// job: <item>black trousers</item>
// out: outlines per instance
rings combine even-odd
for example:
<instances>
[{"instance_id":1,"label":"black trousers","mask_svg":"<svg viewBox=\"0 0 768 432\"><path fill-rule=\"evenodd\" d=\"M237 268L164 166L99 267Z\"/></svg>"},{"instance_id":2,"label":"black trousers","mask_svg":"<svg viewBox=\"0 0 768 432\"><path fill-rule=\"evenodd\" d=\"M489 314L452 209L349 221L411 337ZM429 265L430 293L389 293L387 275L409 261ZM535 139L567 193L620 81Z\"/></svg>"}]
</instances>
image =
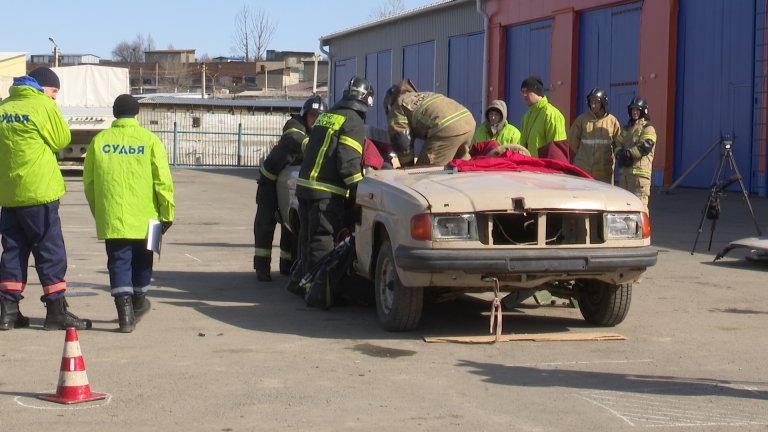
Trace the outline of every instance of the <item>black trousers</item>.
<instances>
[{"instance_id":1,"label":"black trousers","mask_svg":"<svg viewBox=\"0 0 768 432\"><path fill-rule=\"evenodd\" d=\"M258 184L256 199L257 207L256 216L254 220L254 233L255 251L254 255L257 260L262 260L268 268L271 261L272 251L272 245L277 221L275 214L279 210L276 187L276 182L266 179L261 179ZM280 258L288 261L292 261L292 233L281 224L280 253Z\"/></svg>"},{"instance_id":2,"label":"black trousers","mask_svg":"<svg viewBox=\"0 0 768 432\"><path fill-rule=\"evenodd\" d=\"M316 199L299 199L300 230L299 235L299 247L302 264L302 275L308 271L328 253L333 250L335 237L346 225L345 197L334 195L330 198Z\"/></svg>"}]
</instances>

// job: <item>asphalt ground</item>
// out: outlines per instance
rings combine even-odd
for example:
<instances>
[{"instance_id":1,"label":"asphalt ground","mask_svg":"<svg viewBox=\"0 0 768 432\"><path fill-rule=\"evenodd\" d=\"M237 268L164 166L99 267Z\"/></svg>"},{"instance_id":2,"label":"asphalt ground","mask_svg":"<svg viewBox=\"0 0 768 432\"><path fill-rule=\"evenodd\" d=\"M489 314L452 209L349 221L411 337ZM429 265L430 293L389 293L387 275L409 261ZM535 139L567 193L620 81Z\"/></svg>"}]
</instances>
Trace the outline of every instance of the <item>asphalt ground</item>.
<instances>
[{"instance_id":1,"label":"asphalt ground","mask_svg":"<svg viewBox=\"0 0 768 432\"><path fill-rule=\"evenodd\" d=\"M740 192L725 194L711 249L707 251L711 221L706 219L695 255L690 253L708 190L677 189L668 194L655 190L651 198L652 239L659 252L659 262L635 285L628 319L613 329L596 329L586 324L578 311L562 304L539 306L529 302L504 314L504 333L539 333L611 331L627 337L621 341L527 342L470 345L425 343L423 337L488 335L490 303L473 297L426 305L420 329L405 333L387 333L379 328L373 306L347 305L325 311L310 308L284 289L286 278L278 274L275 249L273 283L257 283L252 267L256 169L174 170L178 218L164 240L162 257L155 263L151 311L131 334L118 333L115 307L109 294L104 245L97 240L79 176L68 176L61 211L69 260L69 310L95 321L93 330L78 332L91 390L108 394L107 400L63 406L37 399L37 395L56 391L65 333L42 331L45 308L37 299L42 293L33 268L21 310L32 319L31 328L0 332L0 431L115 431L387 430L450 431L483 430L555 431L627 431L650 428L654 430L761 431L768 429L768 406L766 264L743 260L749 251L737 248L715 264L711 258L730 241L756 234ZM763 230L768 232L768 199L749 197Z\"/></svg>"}]
</instances>

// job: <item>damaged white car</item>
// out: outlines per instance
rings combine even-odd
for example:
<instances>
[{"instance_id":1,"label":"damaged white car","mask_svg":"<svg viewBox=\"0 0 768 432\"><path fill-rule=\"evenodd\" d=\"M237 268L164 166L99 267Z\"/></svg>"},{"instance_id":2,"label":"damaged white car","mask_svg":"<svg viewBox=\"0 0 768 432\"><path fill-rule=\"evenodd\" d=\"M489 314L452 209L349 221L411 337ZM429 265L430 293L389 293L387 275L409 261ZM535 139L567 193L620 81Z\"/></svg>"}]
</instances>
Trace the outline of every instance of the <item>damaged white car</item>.
<instances>
[{"instance_id":1,"label":"damaged white car","mask_svg":"<svg viewBox=\"0 0 768 432\"><path fill-rule=\"evenodd\" d=\"M454 168L417 168L368 171L358 187L355 219L356 273L373 282L379 323L389 331L413 330L420 321L425 290L468 292L493 291L496 278L502 291L514 294L547 290L553 295L576 302L586 322L602 326L613 326L623 321L629 309L633 285L647 268L656 264L658 251L650 245L650 222L639 199L625 190L593 180L565 174L512 171L482 171L460 172ZM293 192L298 168L285 169L278 180L278 191L283 219L294 233L298 231L298 216Z\"/></svg>"}]
</instances>

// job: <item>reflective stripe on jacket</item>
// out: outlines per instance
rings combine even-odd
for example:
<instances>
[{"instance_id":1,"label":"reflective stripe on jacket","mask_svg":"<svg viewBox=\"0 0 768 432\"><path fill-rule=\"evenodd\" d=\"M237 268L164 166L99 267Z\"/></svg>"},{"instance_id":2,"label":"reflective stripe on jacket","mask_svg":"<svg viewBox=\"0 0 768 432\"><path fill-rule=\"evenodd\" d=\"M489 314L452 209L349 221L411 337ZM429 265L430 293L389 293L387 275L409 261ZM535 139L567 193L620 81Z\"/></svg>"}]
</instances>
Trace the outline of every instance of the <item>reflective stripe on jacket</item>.
<instances>
[{"instance_id":1,"label":"reflective stripe on jacket","mask_svg":"<svg viewBox=\"0 0 768 432\"><path fill-rule=\"evenodd\" d=\"M390 111L388 118L388 127L390 135L397 133L405 133L413 138L426 139L436 135L447 137L461 135L473 131L475 127L475 122L473 116L466 108L456 101L438 93L409 91L411 88L404 88L398 97L397 102Z\"/></svg>"},{"instance_id":2,"label":"reflective stripe on jacket","mask_svg":"<svg viewBox=\"0 0 768 432\"><path fill-rule=\"evenodd\" d=\"M623 128L617 140L617 149L622 148L629 149L632 154L634 163L632 167L624 167L620 168L620 174L631 174L650 179L652 172L652 164L655 151L656 135L654 127L646 120L641 118L634 125ZM650 140L655 143L650 152L646 155L642 155L637 147L637 144L646 140Z\"/></svg>"},{"instance_id":3,"label":"reflective stripe on jacket","mask_svg":"<svg viewBox=\"0 0 768 432\"><path fill-rule=\"evenodd\" d=\"M65 194L65 184L55 155L71 142L71 134L68 126L54 100L33 87L22 85L10 86L10 97L0 102L0 207L16 207L36 205L56 201Z\"/></svg>"},{"instance_id":4,"label":"reflective stripe on jacket","mask_svg":"<svg viewBox=\"0 0 768 432\"><path fill-rule=\"evenodd\" d=\"M169 167L165 146L155 134L140 126L136 118L121 118L113 121L112 126L96 135L91 142L86 155L83 174L84 191L96 224L98 239L142 239L147 237L148 220L173 221L175 211L173 183Z\"/></svg>"},{"instance_id":5,"label":"reflective stripe on jacket","mask_svg":"<svg viewBox=\"0 0 768 432\"><path fill-rule=\"evenodd\" d=\"M334 194L347 197L349 186L362 180L361 163L365 132L364 123L357 111L336 105L332 110L320 115L313 126L297 181L297 197L309 199L327 198Z\"/></svg>"}]
</instances>

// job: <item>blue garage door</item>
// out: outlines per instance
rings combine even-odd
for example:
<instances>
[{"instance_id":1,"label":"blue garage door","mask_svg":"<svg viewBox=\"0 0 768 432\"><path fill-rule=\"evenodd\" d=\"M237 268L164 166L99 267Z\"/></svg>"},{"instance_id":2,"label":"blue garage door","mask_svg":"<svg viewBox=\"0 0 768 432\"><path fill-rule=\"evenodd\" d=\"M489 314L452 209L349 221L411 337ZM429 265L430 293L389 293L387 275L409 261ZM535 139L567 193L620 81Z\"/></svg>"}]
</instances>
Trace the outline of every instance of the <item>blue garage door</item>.
<instances>
[{"instance_id":1,"label":"blue garage door","mask_svg":"<svg viewBox=\"0 0 768 432\"><path fill-rule=\"evenodd\" d=\"M404 47L403 50L403 72L402 77L411 79L419 91L426 91L433 92L435 80L435 40L421 43Z\"/></svg>"},{"instance_id":2,"label":"blue garage door","mask_svg":"<svg viewBox=\"0 0 768 432\"><path fill-rule=\"evenodd\" d=\"M545 88L549 88L551 45L552 19L532 23L509 27L506 34L506 44L505 63L506 67L505 86L505 100L508 106L508 117L510 122L520 128L520 121L528 108L522 100L520 93L520 84L527 77L533 75L539 76L544 80Z\"/></svg>"},{"instance_id":3,"label":"blue garage door","mask_svg":"<svg viewBox=\"0 0 768 432\"><path fill-rule=\"evenodd\" d=\"M334 63L334 77L333 98L330 102L331 107L333 105L342 98L344 89L353 76L356 74L356 59L354 58L339 60Z\"/></svg>"},{"instance_id":4,"label":"blue garage door","mask_svg":"<svg viewBox=\"0 0 768 432\"><path fill-rule=\"evenodd\" d=\"M739 169L744 177L745 184L750 191L757 172L752 167L752 123L754 90L755 0L680 0L675 110L674 176L675 180L690 168L722 136L729 133L734 139L732 149ZM720 150L714 150L683 179L680 185L691 187L710 187L719 161Z\"/></svg>"},{"instance_id":5,"label":"blue garage door","mask_svg":"<svg viewBox=\"0 0 768 432\"><path fill-rule=\"evenodd\" d=\"M373 106L369 108L366 118L366 124L375 127L382 128L386 128L386 117L382 105L379 101L383 100L383 96L392 83L391 64L391 50L388 50L366 55L366 78L374 87L375 100Z\"/></svg>"},{"instance_id":6,"label":"blue garage door","mask_svg":"<svg viewBox=\"0 0 768 432\"><path fill-rule=\"evenodd\" d=\"M473 34L451 37L449 43L448 92L448 96L464 105L474 116L477 122L481 119L483 110L482 104L483 88L482 90L483 71L484 33Z\"/></svg>"},{"instance_id":7,"label":"blue garage door","mask_svg":"<svg viewBox=\"0 0 768 432\"><path fill-rule=\"evenodd\" d=\"M580 15L579 30L579 77L577 95L577 114L587 111L586 96L592 88L599 87L607 92L609 99L609 109L617 117L623 126L628 120L627 106L636 93L639 73L639 42L641 2L587 12Z\"/></svg>"}]
</instances>

